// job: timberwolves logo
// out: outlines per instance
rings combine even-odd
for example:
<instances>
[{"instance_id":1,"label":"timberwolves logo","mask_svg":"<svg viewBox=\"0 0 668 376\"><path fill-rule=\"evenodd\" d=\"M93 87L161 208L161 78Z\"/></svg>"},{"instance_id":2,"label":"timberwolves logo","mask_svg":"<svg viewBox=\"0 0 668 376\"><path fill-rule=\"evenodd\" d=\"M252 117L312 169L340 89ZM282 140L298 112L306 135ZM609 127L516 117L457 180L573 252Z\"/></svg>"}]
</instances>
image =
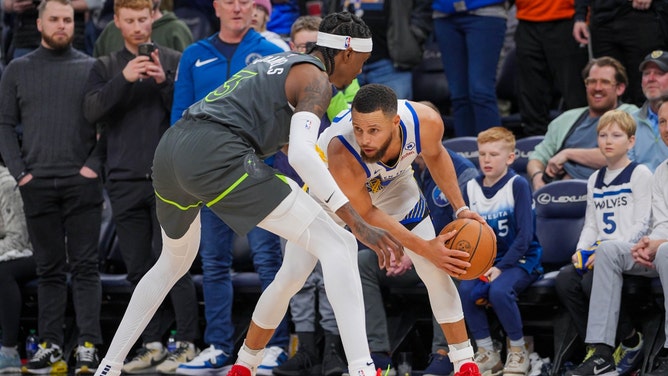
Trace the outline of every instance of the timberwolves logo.
<instances>
[{"instance_id":1,"label":"timberwolves logo","mask_svg":"<svg viewBox=\"0 0 668 376\"><path fill-rule=\"evenodd\" d=\"M254 52L249 54L248 54L245 59L245 64L248 65L252 63L256 60L262 57L262 55L258 53Z\"/></svg>"},{"instance_id":2,"label":"timberwolves logo","mask_svg":"<svg viewBox=\"0 0 668 376\"><path fill-rule=\"evenodd\" d=\"M438 187L434 187L432 191L431 196L432 202L439 207L446 207L450 205L448 200Z\"/></svg>"}]
</instances>

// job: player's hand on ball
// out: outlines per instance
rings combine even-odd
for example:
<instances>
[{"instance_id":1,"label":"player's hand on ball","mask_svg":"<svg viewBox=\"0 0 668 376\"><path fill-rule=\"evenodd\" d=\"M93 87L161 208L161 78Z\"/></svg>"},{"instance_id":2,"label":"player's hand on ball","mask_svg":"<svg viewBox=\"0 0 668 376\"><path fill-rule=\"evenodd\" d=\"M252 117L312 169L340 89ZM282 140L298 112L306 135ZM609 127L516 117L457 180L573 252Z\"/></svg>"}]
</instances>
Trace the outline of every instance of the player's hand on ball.
<instances>
[{"instance_id":1,"label":"player's hand on ball","mask_svg":"<svg viewBox=\"0 0 668 376\"><path fill-rule=\"evenodd\" d=\"M486 222L482 216L476 212L469 209L468 210L464 210L460 212L457 218L467 218L475 220L484 224L486 224Z\"/></svg>"},{"instance_id":2,"label":"player's hand on ball","mask_svg":"<svg viewBox=\"0 0 668 376\"><path fill-rule=\"evenodd\" d=\"M433 264L453 277L457 277L466 272L466 270L470 265L470 263L464 260L468 257L468 253L460 250L450 249L445 246L445 242L456 234L456 231L452 231L440 235L429 241L429 243L431 250L428 254L428 258Z\"/></svg>"}]
</instances>

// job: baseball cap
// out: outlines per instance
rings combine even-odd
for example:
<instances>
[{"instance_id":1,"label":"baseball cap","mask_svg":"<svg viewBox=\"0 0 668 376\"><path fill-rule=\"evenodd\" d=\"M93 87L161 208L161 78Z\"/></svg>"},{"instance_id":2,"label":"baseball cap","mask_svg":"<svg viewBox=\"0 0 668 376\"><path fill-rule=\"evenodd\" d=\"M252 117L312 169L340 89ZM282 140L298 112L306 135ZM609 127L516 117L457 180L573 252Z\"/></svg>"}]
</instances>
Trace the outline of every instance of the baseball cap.
<instances>
[{"instance_id":1,"label":"baseball cap","mask_svg":"<svg viewBox=\"0 0 668 376\"><path fill-rule=\"evenodd\" d=\"M668 52L660 50L654 50L644 58L639 67L639 70L642 71L647 63L652 62L656 64L663 72L668 72Z\"/></svg>"},{"instance_id":2,"label":"baseball cap","mask_svg":"<svg viewBox=\"0 0 668 376\"><path fill-rule=\"evenodd\" d=\"M266 11L269 17L271 17L272 9L271 1L269 0L254 0L254 2L256 5L257 6L262 6Z\"/></svg>"}]
</instances>

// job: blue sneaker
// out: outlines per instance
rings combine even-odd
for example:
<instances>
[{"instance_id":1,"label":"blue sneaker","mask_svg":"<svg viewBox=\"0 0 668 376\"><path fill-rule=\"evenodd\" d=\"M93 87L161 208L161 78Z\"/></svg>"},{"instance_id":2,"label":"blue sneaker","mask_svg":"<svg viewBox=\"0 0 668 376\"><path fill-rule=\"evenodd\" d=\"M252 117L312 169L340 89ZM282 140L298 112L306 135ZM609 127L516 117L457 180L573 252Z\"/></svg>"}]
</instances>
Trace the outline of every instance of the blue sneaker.
<instances>
[{"instance_id":1,"label":"blue sneaker","mask_svg":"<svg viewBox=\"0 0 668 376\"><path fill-rule=\"evenodd\" d=\"M438 352L430 355L429 365L423 372L423 376L447 376L451 374L454 370L454 366L450 361L448 356Z\"/></svg>"},{"instance_id":2,"label":"blue sneaker","mask_svg":"<svg viewBox=\"0 0 668 376\"><path fill-rule=\"evenodd\" d=\"M22 367L20 358L18 353L16 350L10 351L0 351L0 374L5 373L21 373L21 369Z\"/></svg>"},{"instance_id":3,"label":"blue sneaker","mask_svg":"<svg viewBox=\"0 0 668 376\"><path fill-rule=\"evenodd\" d=\"M226 354L223 350L217 348L213 345L204 350L189 362L179 364L175 371L177 374L199 376L225 374L231 367L230 355Z\"/></svg>"},{"instance_id":4,"label":"blue sneaker","mask_svg":"<svg viewBox=\"0 0 668 376\"><path fill-rule=\"evenodd\" d=\"M273 369L278 366L284 363L288 359L288 355L285 350L277 346L266 348L262 361L258 367L256 374L261 375L269 376L273 375Z\"/></svg>"},{"instance_id":5,"label":"blue sneaker","mask_svg":"<svg viewBox=\"0 0 668 376\"><path fill-rule=\"evenodd\" d=\"M617 373L622 376L636 369L639 362L642 358L641 354L643 349L644 343L642 333L637 332L639 339L638 345L632 348L629 348L620 343L613 355L616 366Z\"/></svg>"}]
</instances>

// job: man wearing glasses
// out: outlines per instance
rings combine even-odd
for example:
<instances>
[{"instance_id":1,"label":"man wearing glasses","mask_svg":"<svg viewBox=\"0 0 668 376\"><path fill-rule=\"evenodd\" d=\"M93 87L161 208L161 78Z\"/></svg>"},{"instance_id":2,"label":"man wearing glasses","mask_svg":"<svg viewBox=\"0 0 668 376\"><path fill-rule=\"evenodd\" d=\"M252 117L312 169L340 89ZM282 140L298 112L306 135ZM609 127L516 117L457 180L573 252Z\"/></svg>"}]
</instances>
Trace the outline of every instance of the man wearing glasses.
<instances>
[{"instance_id":1,"label":"man wearing glasses","mask_svg":"<svg viewBox=\"0 0 668 376\"><path fill-rule=\"evenodd\" d=\"M590 61L584 69L583 74L587 95L588 106L567 111L552 121L549 125L543 141L537 145L527 165L527 171L534 191L553 180L566 179L587 179L595 170L605 166L605 160L597 146L597 137L596 128L600 117L607 111L617 108L627 112L632 113L638 109L635 105L621 103L620 98L624 92L628 83L625 69L619 61L610 57L601 57Z\"/></svg>"}]
</instances>

